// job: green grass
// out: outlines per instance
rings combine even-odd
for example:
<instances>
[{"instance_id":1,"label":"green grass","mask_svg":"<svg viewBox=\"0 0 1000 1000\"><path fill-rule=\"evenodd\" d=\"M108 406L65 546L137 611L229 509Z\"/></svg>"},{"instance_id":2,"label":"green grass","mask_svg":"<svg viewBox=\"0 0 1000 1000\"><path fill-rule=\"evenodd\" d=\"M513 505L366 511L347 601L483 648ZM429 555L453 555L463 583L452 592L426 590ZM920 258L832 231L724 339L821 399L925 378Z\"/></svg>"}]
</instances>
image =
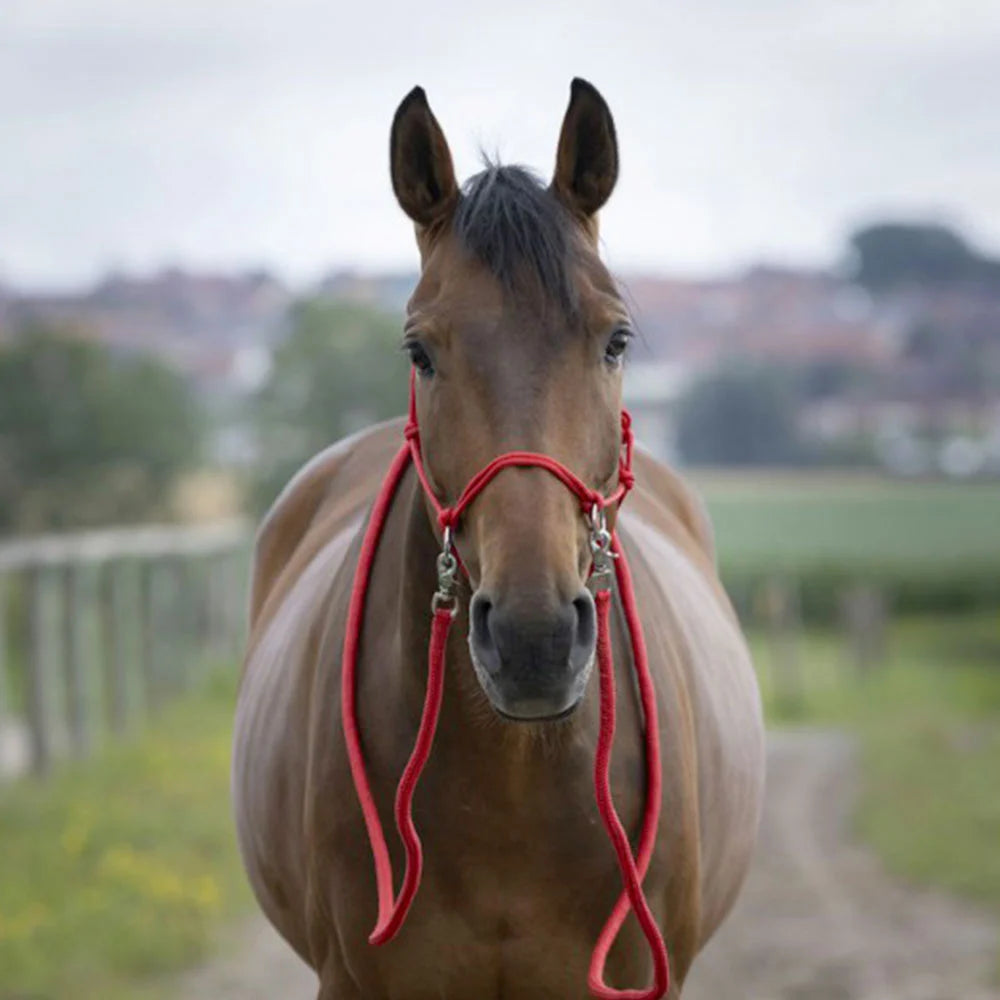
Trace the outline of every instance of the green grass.
<instances>
[{"instance_id":1,"label":"green grass","mask_svg":"<svg viewBox=\"0 0 1000 1000\"><path fill-rule=\"evenodd\" d=\"M884 584L896 609L908 611L965 610L1000 605L1000 486L996 483L900 482L871 476L769 472L751 473L693 473L692 478L710 506L724 578L738 601L766 576L783 575L798 579L807 618L832 618L843 586L859 580Z\"/></svg>"},{"instance_id":2,"label":"green grass","mask_svg":"<svg viewBox=\"0 0 1000 1000\"><path fill-rule=\"evenodd\" d=\"M739 476L701 480L713 518L721 553L735 564L768 562L793 567L810 563L840 562L863 565L876 559L899 563L1000 561L1000 485L993 483L910 483L875 479L839 478L826 475L795 477L776 475L772 483Z\"/></svg>"},{"instance_id":3,"label":"green grass","mask_svg":"<svg viewBox=\"0 0 1000 1000\"><path fill-rule=\"evenodd\" d=\"M951 618L922 618L898 623L889 630L887 661L862 678L854 673L833 633L807 632L798 646L803 678L798 696L782 696L768 669L772 659L767 641L757 633L751 637L771 721L845 726L858 734L862 756L862 788L857 814L857 832L876 849L891 872L916 883L942 887L988 903L1000 913L1000 615L992 613Z\"/></svg>"},{"instance_id":4,"label":"green grass","mask_svg":"<svg viewBox=\"0 0 1000 1000\"><path fill-rule=\"evenodd\" d=\"M211 951L219 925L249 905L249 892L237 854L229 809L229 758L236 671L213 679L204 691L177 701L136 740L110 747L88 763L63 767L51 780L39 783L24 780L0 792L0 1000L35 997L51 1000L113 1000L157 996L157 983L165 973L188 966Z\"/></svg>"}]
</instances>

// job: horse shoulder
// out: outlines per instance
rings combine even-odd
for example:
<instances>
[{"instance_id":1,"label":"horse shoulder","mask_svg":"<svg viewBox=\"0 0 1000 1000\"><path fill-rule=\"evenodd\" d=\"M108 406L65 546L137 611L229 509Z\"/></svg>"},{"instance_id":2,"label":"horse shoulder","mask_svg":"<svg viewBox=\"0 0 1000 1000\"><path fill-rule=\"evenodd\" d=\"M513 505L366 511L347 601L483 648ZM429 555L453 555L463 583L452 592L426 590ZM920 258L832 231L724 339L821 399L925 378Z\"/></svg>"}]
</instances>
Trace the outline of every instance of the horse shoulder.
<instances>
[{"instance_id":1,"label":"horse shoulder","mask_svg":"<svg viewBox=\"0 0 1000 1000\"><path fill-rule=\"evenodd\" d=\"M316 536L320 544L332 529L328 515L332 514L334 521L342 520L342 515L363 508L373 497L383 470L400 439L400 420L392 420L338 441L309 460L290 480L264 517L256 535L251 580L250 624L254 628L267 604L309 536Z\"/></svg>"}]
</instances>

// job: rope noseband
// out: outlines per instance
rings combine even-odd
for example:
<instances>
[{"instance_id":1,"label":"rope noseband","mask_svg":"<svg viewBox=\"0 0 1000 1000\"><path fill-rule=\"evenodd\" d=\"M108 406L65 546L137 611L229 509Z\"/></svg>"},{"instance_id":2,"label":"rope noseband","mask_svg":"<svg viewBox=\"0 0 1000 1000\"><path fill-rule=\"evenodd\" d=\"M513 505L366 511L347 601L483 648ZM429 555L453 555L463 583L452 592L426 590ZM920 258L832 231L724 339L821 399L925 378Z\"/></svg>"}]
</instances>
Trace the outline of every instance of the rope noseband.
<instances>
[{"instance_id":1,"label":"rope noseband","mask_svg":"<svg viewBox=\"0 0 1000 1000\"><path fill-rule=\"evenodd\" d=\"M423 860L421 842L412 819L412 800L422 771L430 755L443 696L444 664L448 635L456 613L455 580L458 562L451 534L465 510L505 467L539 467L550 473L579 498L582 514L588 519L593 557L591 579L595 588L600 699L600 725L594 768L595 795L600 816L615 851L624 887L596 942L588 972L589 991L600 1000L661 1000L671 984L665 943L645 898L641 884L652 858L659 818L662 781L656 700L629 567L616 533L607 529L605 509L622 501L633 486L631 417L623 409L621 418L622 438L617 488L609 497L589 488L574 473L550 456L532 452L512 451L493 460L471 479L453 506L442 505L431 487L423 464L415 399L415 379L411 372L409 411L404 443L396 455L376 497L362 543L348 609L342 663L342 722L351 772L373 853L378 899L378 921L368 940L375 946L391 940L401 928L420 883ZM362 755L356 697L357 660L368 588L376 550L398 485L411 461L443 532L443 547L438 559L438 589L433 598L426 695L416 741L397 788L394 815L407 858L402 884L395 899L392 865ZM616 578L629 633L644 720L644 749L648 790L636 856L614 806L610 785L610 761L615 728L615 681L609 621L612 573ZM604 972L608 954L630 908L634 911L652 954L654 981L650 989L614 989L605 983Z\"/></svg>"}]
</instances>

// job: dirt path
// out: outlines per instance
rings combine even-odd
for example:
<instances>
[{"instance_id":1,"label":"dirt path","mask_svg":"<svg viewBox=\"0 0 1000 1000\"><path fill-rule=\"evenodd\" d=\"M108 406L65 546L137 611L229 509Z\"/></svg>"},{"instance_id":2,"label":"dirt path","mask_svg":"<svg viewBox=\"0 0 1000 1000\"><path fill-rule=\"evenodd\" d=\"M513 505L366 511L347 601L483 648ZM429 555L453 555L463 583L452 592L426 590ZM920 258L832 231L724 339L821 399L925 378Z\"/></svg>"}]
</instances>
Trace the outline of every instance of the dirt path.
<instances>
[{"instance_id":1,"label":"dirt path","mask_svg":"<svg viewBox=\"0 0 1000 1000\"><path fill-rule=\"evenodd\" d=\"M996 951L1000 933L994 921L940 894L916 890L888 878L872 852L852 842L846 830L854 797L854 770L850 741L836 733L791 732L770 734L768 793L758 849L751 875L734 912L694 966L683 1000L981 1000L1000 1000L1000 992L986 986L997 972Z\"/></svg>"},{"instance_id":2,"label":"dirt path","mask_svg":"<svg viewBox=\"0 0 1000 1000\"><path fill-rule=\"evenodd\" d=\"M175 993L177 1000L315 1000L317 989L315 977L263 918L255 916L243 925L234 929L228 955L202 968L196 969L181 978Z\"/></svg>"},{"instance_id":3,"label":"dirt path","mask_svg":"<svg viewBox=\"0 0 1000 1000\"><path fill-rule=\"evenodd\" d=\"M956 1000L1000 1000L1000 992L985 985L996 971L997 924L946 897L905 887L888 878L871 852L850 842L846 828L853 797L854 772L850 742L838 733L788 732L770 735L768 797L756 860L745 890L733 915L697 962L684 993L684 1000ZM240 927L233 956L187 975L179 984L178 1000L314 1000L314 978L260 919Z\"/></svg>"}]
</instances>

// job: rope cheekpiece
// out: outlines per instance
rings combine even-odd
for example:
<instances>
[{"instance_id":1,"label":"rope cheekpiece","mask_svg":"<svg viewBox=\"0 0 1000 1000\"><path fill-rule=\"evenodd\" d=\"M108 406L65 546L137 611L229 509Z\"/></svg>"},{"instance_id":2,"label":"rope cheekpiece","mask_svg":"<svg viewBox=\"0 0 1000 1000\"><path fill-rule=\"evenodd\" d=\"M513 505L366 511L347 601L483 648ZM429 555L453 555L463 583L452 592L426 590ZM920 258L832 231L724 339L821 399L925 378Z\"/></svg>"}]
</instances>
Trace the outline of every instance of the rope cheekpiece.
<instances>
[{"instance_id":1,"label":"rope cheekpiece","mask_svg":"<svg viewBox=\"0 0 1000 1000\"><path fill-rule=\"evenodd\" d=\"M588 987L597 1000L661 1000L669 990L670 978L667 949L641 888L654 849L660 809L662 782L656 698L629 567L615 532L606 530L605 509L622 501L633 486L632 461L633 438L629 413L621 411L622 442L617 489L608 497L591 489L561 463L541 453L514 451L497 457L472 478L453 505L443 506L429 484L422 458L415 400L415 376L411 373L409 412L404 443L391 464L374 503L363 539L348 610L342 661L342 722L351 772L373 853L378 899L378 921L368 940L375 946L391 940L401 928L420 883L423 860L421 842L412 819L412 800L422 771L430 755L443 695L445 655L449 631L455 616L454 580L459 561L450 536L463 513L499 472L508 467L540 467L553 475L580 499L582 513L589 519L594 557L591 578L595 584L600 700L600 727L594 767L595 793L599 812L616 854L624 888L596 942L588 972ZM443 536L443 550L438 559L438 590L433 600L426 694L416 743L397 787L394 815L407 860L403 880L395 900L392 865L362 755L356 697L357 661L368 587L376 550L398 485L411 461L436 514ZM643 714L647 792L637 854L633 856L628 837L614 807L610 785L610 763L615 727L615 680L609 621L612 565L628 627ZM651 951L655 981L649 989L614 989L605 983L604 972L608 954L630 908L634 911Z\"/></svg>"}]
</instances>

